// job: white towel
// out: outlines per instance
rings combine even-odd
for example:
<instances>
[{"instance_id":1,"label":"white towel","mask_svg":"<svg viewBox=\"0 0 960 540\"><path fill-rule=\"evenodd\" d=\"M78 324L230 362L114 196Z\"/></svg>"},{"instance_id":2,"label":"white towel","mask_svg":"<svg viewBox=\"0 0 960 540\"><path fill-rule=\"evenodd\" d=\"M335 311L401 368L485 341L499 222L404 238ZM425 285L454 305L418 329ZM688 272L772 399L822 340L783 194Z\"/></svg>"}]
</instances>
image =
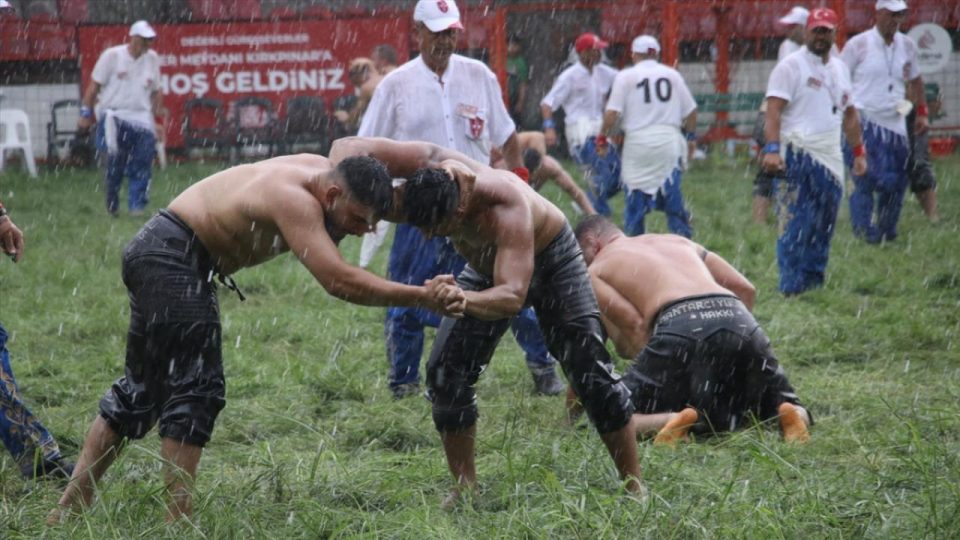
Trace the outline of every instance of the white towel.
<instances>
[{"instance_id":1,"label":"white towel","mask_svg":"<svg viewBox=\"0 0 960 540\"><path fill-rule=\"evenodd\" d=\"M638 190L653 196L679 166L686 168L687 148L686 141L678 127L667 125L653 125L626 134L622 156L622 182L630 190Z\"/></svg>"},{"instance_id":2,"label":"white towel","mask_svg":"<svg viewBox=\"0 0 960 540\"><path fill-rule=\"evenodd\" d=\"M845 167L841 147L841 130L837 129L810 135L804 135L796 132L786 133L781 133L781 155L785 156L787 145L793 145L802 149L814 159L820 162L833 174L835 182L839 185L843 185Z\"/></svg>"},{"instance_id":3,"label":"white towel","mask_svg":"<svg viewBox=\"0 0 960 540\"><path fill-rule=\"evenodd\" d=\"M118 152L117 139L117 131L116 120L120 120L132 125L137 129L148 130L152 133L154 132L154 120L152 114L148 111L137 111L113 109L102 109L98 111L98 115L104 115L104 122L105 130L104 135L108 153L112 154Z\"/></svg>"}]
</instances>

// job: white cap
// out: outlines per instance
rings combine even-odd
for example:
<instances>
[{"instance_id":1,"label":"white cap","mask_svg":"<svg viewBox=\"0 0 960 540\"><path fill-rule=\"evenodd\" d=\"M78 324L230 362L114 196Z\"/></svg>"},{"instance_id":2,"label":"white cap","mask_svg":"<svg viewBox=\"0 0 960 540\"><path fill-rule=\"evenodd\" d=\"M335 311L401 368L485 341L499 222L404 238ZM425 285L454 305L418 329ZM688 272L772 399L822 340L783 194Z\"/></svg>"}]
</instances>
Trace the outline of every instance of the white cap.
<instances>
[{"instance_id":1,"label":"white cap","mask_svg":"<svg viewBox=\"0 0 960 540\"><path fill-rule=\"evenodd\" d=\"M5 9L13 9L13 6L6 0L0 0L0 10Z\"/></svg>"},{"instance_id":2,"label":"white cap","mask_svg":"<svg viewBox=\"0 0 960 540\"><path fill-rule=\"evenodd\" d=\"M878 10L884 9L893 12L899 12L908 9L907 3L903 0L878 0L875 5L875 9Z\"/></svg>"},{"instance_id":3,"label":"white cap","mask_svg":"<svg viewBox=\"0 0 960 540\"><path fill-rule=\"evenodd\" d=\"M131 27L129 32L129 36L139 36L148 39L152 39L156 37L156 33L146 20L141 20L134 23Z\"/></svg>"},{"instance_id":4,"label":"white cap","mask_svg":"<svg viewBox=\"0 0 960 540\"><path fill-rule=\"evenodd\" d=\"M805 8L801 6L796 6L791 9L789 13L778 20L779 23L783 25L805 25L809 15L809 11Z\"/></svg>"},{"instance_id":5,"label":"white cap","mask_svg":"<svg viewBox=\"0 0 960 540\"><path fill-rule=\"evenodd\" d=\"M450 29L463 29L460 19L460 12L454 0L419 0L415 7L413 17L415 21L424 23L431 32L441 32Z\"/></svg>"},{"instance_id":6,"label":"white cap","mask_svg":"<svg viewBox=\"0 0 960 540\"><path fill-rule=\"evenodd\" d=\"M649 52L652 48L656 53L660 53L661 49L659 43L653 36L647 35L642 35L635 38L632 43L631 50L632 53L643 54L649 54Z\"/></svg>"}]
</instances>

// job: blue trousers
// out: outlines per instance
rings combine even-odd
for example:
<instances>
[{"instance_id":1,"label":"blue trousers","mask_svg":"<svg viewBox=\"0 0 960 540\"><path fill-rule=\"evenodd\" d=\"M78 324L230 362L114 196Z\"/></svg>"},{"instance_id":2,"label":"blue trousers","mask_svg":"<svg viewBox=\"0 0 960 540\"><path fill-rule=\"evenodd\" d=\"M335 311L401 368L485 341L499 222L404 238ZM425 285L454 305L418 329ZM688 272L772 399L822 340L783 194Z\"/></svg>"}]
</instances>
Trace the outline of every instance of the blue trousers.
<instances>
[{"instance_id":1,"label":"blue trousers","mask_svg":"<svg viewBox=\"0 0 960 540\"><path fill-rule=\"evenodd\" d=\"M645 215L652 210L659 210L666 213L668 229L672 233L692 239L693 230L689 221L690 216L685 207L681 189L682 177L682 172L679 167L674 169L671 175L657 192L655 196L647 194L639 190L627 190L624 214L624 231L626 235L633 236L642 235L645 231Z\"/></svg>"},{"instance_id":2,"label":"blue trousers","mask_svg":"<svg viewBox=\"0 0 960 540\"><path fill-rule=\"evenodd\" d=\"M426 280L440 274L459 274L467 263L454 249L448 239L440 237L426 238L415 227L405 224L397 224L387 269L391 280L404 283L421 285ZM388 360L390 364L389 384L392 389L403 384L419 382L419 367L423 351L424 327L438 327L441 319L439 315L423 308L392 307L387 310L385 329ZM552 366L555 361L549 354L532 308L525 308L512 320L511 328L524 353L529 368L534 369Z\"/></svg>"},{"instance_id":3,"label":"blue trousers","mask_svg":"<svg viewBox=\"0 0 960 540\"><path fill-rule=\"evenodd\" d=\"M588 188L587 193L589 200L599 214L606 216L611 216L611 210L607 201L621 191L621 162L615 147L609 145L606 157L601 157L596 153L595 137L589 137L582 147L574 148L573 157L582 168L587 179Z\"/></svg>"},{"instance_id":4,"label":"blue trousers","mask_svg":"<svg viewBox=\"0 0 960 540\"><path fill-rule=\"evenodd\" d=\"M779 236L777 242L777 257L780 273L779 290L786 295L798 294L823 284L830 246L843 191L828 169L805 153L789 146L786 155L786 176L774 178L774 185L779 221Z\"/></svg>"},{"instance_id":5,"label":"blue trousers","mask_svg":"<svg viewBox=\"0 0 960 540\"><path fill-rule=\"evenodd\" d=\"M116 214L119 208L119 193L124 176L129 176L128 210L133 211L143 210L148 204L148 193L152 172L152 166L156 150L156 138L153 130L140 127L115 119L117 130L117 152L111 154L106 150L104 119L98 122L97 146L99 151L107 153L107 163L105 179L106 202L107 210L112 214Z\"/></svg>"},{"instance_id":6,"label":"blue trousers","mask_svg":"<svg viewBox=\"0 0 960 540\"><path fill-rule=\"evenodd\" d=\"M883 240L892 241L897 237L897 226L906 189L909 181L906 167L909 152L907 136L897 134L887 129L861 119L863 140L867 150L868 171L864 176L853 176L854 190L849 199L851 219L854 234L871 243L878 243ZM876 206L876 215L874 218L874 206ZM851 163L853 157L848 157Z\"/></svg>"},{"instance_id":7,"label":"blue trousers","mask_svg":"<svg viewBox=\"0 0 960 540\"><path fill-rule=\"evenodd\" d=\"M13 457L22 467L31 467L35 459L40 458L53 461L61 457L59 448L54 438L49 432L23 403L10 363L10 356L6 346L8 335L0 323L0 439Z\"/></svg>"}]
</instances>

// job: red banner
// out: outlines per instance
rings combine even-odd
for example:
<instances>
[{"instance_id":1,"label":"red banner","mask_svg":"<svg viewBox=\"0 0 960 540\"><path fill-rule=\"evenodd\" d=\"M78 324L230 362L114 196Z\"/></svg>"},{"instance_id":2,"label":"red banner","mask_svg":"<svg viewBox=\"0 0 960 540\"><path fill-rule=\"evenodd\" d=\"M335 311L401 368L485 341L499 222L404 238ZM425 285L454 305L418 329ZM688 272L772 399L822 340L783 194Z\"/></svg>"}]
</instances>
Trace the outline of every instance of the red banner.
<instances>
[{"instance_id":1,"label":"red banner","mask_svg":"<svg viewBox=\"0 0 960 540\"><path fill-rule=\"evenodd\" d=\"M230 101L249 96L269 97L282 118L287 99L301 95L323 96L329 108L335 98L355 91L347 76L347 68L352 57L369 56L376 45L386 43L397 49L401 64L407 56L410 31L408 18L372 19L283 21L275 22L155 25L158 35L153 48L161 57L161 80L164 105L170 110L171 116L167 132L167 146L181 147L184 104L190 99L203 97L220 99L228 109ZM103 49L126 42L129 26L84 26L79 29L80 59L83 89L88 86L93 68Z\"/></svg>"}]
</instances>

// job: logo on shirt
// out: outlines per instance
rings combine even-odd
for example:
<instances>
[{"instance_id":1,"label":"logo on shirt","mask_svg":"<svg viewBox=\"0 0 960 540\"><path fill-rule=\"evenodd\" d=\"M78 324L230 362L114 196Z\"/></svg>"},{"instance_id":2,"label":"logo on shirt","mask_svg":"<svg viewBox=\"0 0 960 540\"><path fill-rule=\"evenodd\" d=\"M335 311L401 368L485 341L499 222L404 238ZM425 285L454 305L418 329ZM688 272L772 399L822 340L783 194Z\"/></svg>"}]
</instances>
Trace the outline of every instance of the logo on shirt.
<instances>
[{"instance_id":1,"label":"logo on shirt","mask_svg":"<svg viewBox=\"0 0 960 540\"><path fill-rule=\"evenodd\" d=\"M808 78L806 83L808 87L818 89L822 87L822 81L812 76L808 77Z\"/></svg>"},{"instance_id":2,"label":"logo on shirt","mask_svg":"<svg viewBox=\"0 0 960 540\"><path fill-rule=\"evenodd\" d=\"M482 118L479 117L469 118L469 125L471 134L474 139L476 139L480 137L483 131L484 121Z\"/></svg>"},{"instance_id":3,"label":"logo on shirt","mask_svg":"<svg viewBox=\"0 0 960 540\"><path fill-rule=\"evenodd\" d=\"M446 1L444 0L438 0L437 2L437 6L439 10L443 13L447 13L449 9L449 7Z\"/></svg>"},{"instance_id":4,"label":"logo on shirt","mask_svg":"<svg viewBox=\"0 0 960 540\"><path fill-rule=\"evenodd\" d=\"M455 113L460 116L467 118L475 118L479 110L478 107L467 104L462 103L458 103L455 109Z\"/></svg>"}]
</instances>

